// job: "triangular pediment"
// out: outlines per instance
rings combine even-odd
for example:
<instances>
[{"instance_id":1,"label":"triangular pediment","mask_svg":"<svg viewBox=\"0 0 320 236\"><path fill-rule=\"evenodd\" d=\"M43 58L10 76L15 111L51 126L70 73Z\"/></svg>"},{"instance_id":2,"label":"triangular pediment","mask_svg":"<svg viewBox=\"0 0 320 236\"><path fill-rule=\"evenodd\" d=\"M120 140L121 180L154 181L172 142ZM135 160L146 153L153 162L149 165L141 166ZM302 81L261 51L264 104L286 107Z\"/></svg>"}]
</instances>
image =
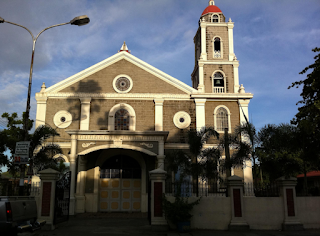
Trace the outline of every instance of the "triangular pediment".
<instances>
[{"instance_id":1,"label":"triangular pediment","mask_svg":"<svg viewBox=\"0 0 320 236\"><path fill-rule=\"evenodd\" d=\"M46 93L86 93L87 89L91 93L116 93L112 87L112 82L117 75L122 74L126 74L132 78L134 89L129 93L161 93L184 94L196 93L197 91L188 85L165 73L125 51L122 51L78 73L50 87L45 90Z\"/></svg>"}]
</instances>

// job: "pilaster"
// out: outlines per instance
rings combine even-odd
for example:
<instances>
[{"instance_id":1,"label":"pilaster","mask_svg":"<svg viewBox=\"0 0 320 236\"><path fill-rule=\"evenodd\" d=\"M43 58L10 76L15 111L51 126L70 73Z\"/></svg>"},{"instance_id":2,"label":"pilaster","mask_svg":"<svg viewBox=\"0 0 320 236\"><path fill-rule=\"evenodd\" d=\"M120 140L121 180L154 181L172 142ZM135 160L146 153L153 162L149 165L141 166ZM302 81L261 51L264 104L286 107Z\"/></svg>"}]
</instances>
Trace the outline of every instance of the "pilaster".
<instances>
[{"instance_id":1,"label":"pilaster","mask_svg":"<svg viewBox=\"0 0 320 236\"><path fill-rule=\"evenodd\" d=\"M36 118L35 129L40 126L43 125L45 125L46 112L47 102L47 97L45 96L41 97L37 97L37 109Z\"/></svg>"},{"instance_id":2,"label":"pilaster","mask_svg":"<svg viewBox=\"0 0 320 236\"><path fill-rule=\"evenodd\" d=\"M71 151L69 156L70 164L71 176L70 195L69 216L70 215L74 215L75 213L75 191L76 173L76 161L77 157L76 153L77 147L77 136L75 135L71 135Z\"/></svg>"},{"instance_id":3,"label":"pilaster","mask_svg":"<svg viewBox=\"0 0 320 236\"><path fill-rule=\"evenodd\" d=\"M163 131L163 105L164 99L154 99L155 107L155 131Z\"/></svg>"},{"instance_id":4,"label":"pilaster","mask_svg":"<svg viewBox=\"0 0 320 236\"><path fill-rule=\"evenodd\" d=\"M239 82L239 62L237 62L233 64L234 80L234 93L239 93L239 87L240 89Z\"/></svg>"},{"instance_id":5,"label":"pilaster","mask_svg":"<svg viewBox=\"0 0 320 236\"><path fill-rule=\"evenodd\" d=\"M205 105L206 99L195 99L196 107L196 128L198 131L203 127L205 126Z\"/></svg>"},{"instance_id":6,"label":"pilaster","mask_svg":"<svg viewBox=\"0 0 320 236\"><path fill-rule=\"evenodd\" d=\"M200 55L201 60L207 60L206 43L206 25L207 27L205 20L204 22L204 18L203 17L200 23L201 31L201 57Z\"/></svg>"},{"instance_id":7,"label":"pilaster","mask_svg":"<svg viewBox=\"0 0 320 236\"><path fill-rule=\"evenodd\" d=\"M231 20L231 19L230 17L228 24L227 22L228 28L229 50L229 61L233 61L234 59L235 54L234 53L234 49L233 32L234 24Z\"/></svg>"},{"instance_id":8,"label":"pilaster","mask_svg":"<svg viewBox=\"0 0 320 236\"><path fill-rule=\"evenodd\" d=\"M202 93L206 92L205 91L204 80L204 66L203 68L204 64L200 62L199 63L199 82L197 90Z\"/></svg>"},{"instance_id":9,"label":"pilaster","mask_svg":"<svg viewBox=\"0 0 320 236\"><path fill-rule=\"evenodd\" d=\"M81 113L80 126L80 130L89 130L90 112L90 108L91 98L80 98L81 104Z\"/></svg>"},{"instance_id":10,"label":"pilaster","mask_svg":"<svg viewBox=\"0 0 320 236\"><path fill-rule=\"evenodd\" d=\"M78 166L77 183L77 187L75 196L76 202L76 210L75 208L76 213L84 213L85 211L85 194L84 196L85 191L86 173L86 163L87 161L85 156L79 156L78 159Z\"/></svg>"},{"instance_id":11,"label":"pilaster","mask_svg":"<svg viewBox=\"0 0 320 236\"><path fill-rule=\"evenodd\" d=\"M250 99L239 99L238 102L239 106L240 118L240 124L246 123L247 122L246 119L249 121L248 106L250 102Z\"/></svg>"}]
</instances>

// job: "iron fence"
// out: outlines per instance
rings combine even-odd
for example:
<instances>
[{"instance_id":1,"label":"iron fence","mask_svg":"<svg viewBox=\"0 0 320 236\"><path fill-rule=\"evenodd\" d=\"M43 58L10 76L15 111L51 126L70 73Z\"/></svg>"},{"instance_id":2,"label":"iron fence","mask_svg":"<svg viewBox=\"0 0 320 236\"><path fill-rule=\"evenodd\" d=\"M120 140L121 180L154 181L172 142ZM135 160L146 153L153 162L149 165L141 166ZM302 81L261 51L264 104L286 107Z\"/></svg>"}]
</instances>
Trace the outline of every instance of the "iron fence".
<instances>
[{"instance_id":1,"label":"iron fence","mask_svg":"<svg viewBox=\"0 0 320 236\"><path fill-rule=\"evenodd\" d=\"M297 197L310 196L320 196L320 183L318 182L309 182L306 191L303 186L303 182L299 182L298 180L298 185L297 183L295 190L296 188L296 195Z\"/></svg>"},{"instance_id":2,"label":"iron fence","mask_svg":"<svg viewBox=\"0 0 320 236\"><path fill-rule=\"evenodd\" d=\"M39 196L41 192L41 182L32 182L30 186L30 195L33 196Z\"/></svg>"},{"instance_id":3,"label":"iron fence","mask_svg":"<svg viewBox=\"0 0 320 236\"><path fill-rule=\"evenodd\" d=\"M280 195L280 191L279 186L276 182L274 183L256 183L258 184L250 183L244 183L244 196L248 196L265 197L279 197Z\"/></svg>"},{"instance_id":4,"label":"iron fence","mask_svg":"<svg viewBox=\"0 0 320 236\"><path fill-rule=\"evenodd\" d=\"M191 181L173 182L167 179L166 184L166 195L169 196L173 196L180 192L181 197L189 197L193 196L204 197L212 196L217 197L225 197L227 194L226 188L224 186L220 185L216 182L211 183L206 181L199 181L198 183L195 181Z\"/></svg>"}]
</instances>

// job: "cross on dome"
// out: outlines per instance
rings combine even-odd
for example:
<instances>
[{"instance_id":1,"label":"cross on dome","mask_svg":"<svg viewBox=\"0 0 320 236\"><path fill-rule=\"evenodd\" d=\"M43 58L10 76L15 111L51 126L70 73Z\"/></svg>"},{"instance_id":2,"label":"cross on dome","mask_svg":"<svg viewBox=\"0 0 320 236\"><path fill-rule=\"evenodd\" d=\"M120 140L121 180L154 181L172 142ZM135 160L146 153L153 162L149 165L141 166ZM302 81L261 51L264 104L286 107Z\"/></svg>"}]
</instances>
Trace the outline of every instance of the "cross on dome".
<instances>
[{"instance_id":1,"label":"cross on dome","mask_svg":"<svg viewBox=\"0 0 320 236\"><path fill-rule=\"evenodd\" d=\"M131 52L129 51L127 46L125 42L125 40L123 44L122 46L123 47L121 47L119 52L125 51L129 53Z\"/></svg>"}]
</instances>

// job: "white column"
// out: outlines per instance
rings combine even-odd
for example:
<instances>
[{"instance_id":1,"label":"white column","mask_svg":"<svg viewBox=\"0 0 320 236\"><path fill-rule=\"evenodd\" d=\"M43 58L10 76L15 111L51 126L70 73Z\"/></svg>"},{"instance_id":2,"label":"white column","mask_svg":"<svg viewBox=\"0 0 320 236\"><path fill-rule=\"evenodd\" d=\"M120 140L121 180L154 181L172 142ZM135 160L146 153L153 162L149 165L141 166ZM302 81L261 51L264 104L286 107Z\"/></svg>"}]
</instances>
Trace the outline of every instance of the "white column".
<instances>
[{"instance_id":1,"label":"white column","mask_svg":"<svg viewBox=\"0 0 320 236\"><path fill-rule=\"evenodd\" d=\"M201 54L200 59L203 60L207 60L206 43L206 22L204 22L204 17L202 22L201 20L200 26L201 28Z\"/></svg>"},{"instance_id":2,"label":"white column","mask_svg":"<svg viewBox=\"0 0 320 236\"><path fill-rule=\"evenodd\" d=\"M37 108L36 119L35 128L36 128L42 125L45 125L46 110L47 102L47 97L37 97Z\"/></svg>"},{"instance_id":3,"label":"white column","mask_svg":"<svg viewBox=\"0 0 320 236\"><path fill-rule=\"evenodd\" d=\"M89 130L90 112L90 106L91 98L80 98L81 104L81 113L80 126L80 130Z\"/></svg>"},{"instance_id":4,"label":"white column","mask_svg":"<svg viewBox=\"0 0 320 236\"><path fill-rule=\"evenodd\" d=\"M77 183L76 196L75 194L76 204L76 213L84 213L85 211L85 194L84 196L85 191L86 173L86 157L84 156L79 156L78 159L78 166Z\"/></svg>"},{"instance_id":5,"label":"white column","mask_svg":"<svg viewBox=\"0 0 320 236\"><path fill-rule=\"evenodd\" d=\"M240 118L240 124L246 123L246 122L245 115L248 121L249 121L248 107L250 100L251 99L239 99L238 102L239 106Z\"/></svg>"},{"instance_id":6,"label":"white column","mask_svg":"<svg viewBox=\"0 0 320 236\"><path fill-rule=\"evenodd\" d=\"M164 152L164 141L162 140L158 142L158 151L159 155L157 157L157 168L160 169L164 170L164 161L165 157Z\"/></svg>"},{"instance_id":7,"label":"white column","mask_svg":"<svg viewBox=\"0 0 320 236\"><path fill-rule=\"evenodd\" d=\"M235 62L233 65L234 75L234 93L239 93L239 86L240 88L239 83L239 62Z\"/></svg>"},{"instance_id":8,"label":"white column","mask_svg":"<svg viewBox=\"0 0 320 236\"><path fill-rule=\"evenodd\" d=\"M164 99L154 99L155 107L155 131L163 131L163 105Z\"/></svg>"},{"instance_id":9,"label":"white column","mask_svg":"<svg viewBox=\"0 0 320 236\"><path fill-rule=\"evenodd\" d=\"M70 160L71 181L70 190L70 200L69 211L69 215L74 215L75 213L75 195L76 169L76 162L77 154L76 156L77 146L77 139L76 135L71 135L71 151L69 156Z\"/></svg>"},{"instance_id":10,"label":"white column","mask_svg":"<svg viewBox=\"0 0 320 236\"><path fill-rule=\"evenodd\" d=\"M203 92L203 93L205 92L204 79L204 67L203 69L204 64L200 62L199 63L199 83L198 88L197 88L199 92Z\"/></svg>"},{"instance_id":11,"label":"white column","mask_svg":"<svg viewBox=\"0 0 320 236\"><path fill-rule=\"evenodd\" d=\"M228 30L229 52L229 61L233 61L235 55L234 54L234 48L233 33L234 23L230 20L232 19L229 19L228 26Z\"/></svg>"},{"instance_id":12,"label":"white column","mask_svg":"<svg viewBox=\"0 0 320 236\"><path fill-rule=\"evenodd\" d=\"M246 123L246 121L245 116L246 116L248 121L249 121L248 106L250 99L241 99L238 101L239 105L240 119L240 124ZM245 160L243 163L244 182L247 183L251 183L253 182L252 165L252 161L251 159L249 160ZM249 143L251 141L247 138L244 138L242 135L242 141L245 142Z\"/></svg>"},{"instance_id":13,"label":"white column","mask_svg":"<svg viewBox=\"0 0 320 236\"><path fill-rule=\"evenodd\" d=\"M100 167L98 166L94 168L94 184L93 201L93 212L98 212L98 207L99 201L98 203L99 197L99 189L100 173Z\"/></svg>"},{"instance_id":14,"label":"white column","mask_svg":"<svg viewBox=\"0 0 320 236\"><path fill-rule=\"evenodd\" d=\"M196 107L196 128L198 131L203 127L205 126L205 105L206 99L195 99Z\"/></svg>"}]
</instances>

